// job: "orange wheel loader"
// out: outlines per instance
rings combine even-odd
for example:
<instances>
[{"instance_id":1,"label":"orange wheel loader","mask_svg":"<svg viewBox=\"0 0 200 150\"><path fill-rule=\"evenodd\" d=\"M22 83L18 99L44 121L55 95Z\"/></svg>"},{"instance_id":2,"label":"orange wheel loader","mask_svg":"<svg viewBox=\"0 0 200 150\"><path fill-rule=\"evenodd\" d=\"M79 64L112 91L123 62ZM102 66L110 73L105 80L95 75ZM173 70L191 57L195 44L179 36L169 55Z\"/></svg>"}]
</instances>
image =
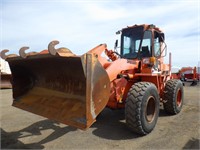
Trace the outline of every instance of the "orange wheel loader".
<instances>
[{"instance_id":1,"label":"orange wheel loader","mask_svg":"<svg viewBox=\"0 0 200 150\"><path fill-rule=\"evenodd\" d=\"M121 35L121 41L119 47L117 39L114 50L108 50L106 44L100 44L81 56L74 55L69 49L63 47L59 48L54 48L60 42L56 41L49 42L48 49L40 52L25 52L30 47L22 47L19 51L19 55L15 54L6 55L8 50L1 50L1 57L8 62L12 73L13 95L13 106L57 121L62 123L82 129L88 129L96 120L97 115L106 107L114 109L124 108L125 112L125 118L127 126L134 132L141 135L145 135L151 132L156 125L159 114L159 109L160 103L163 103L165 111L170 114L176 114L180 112L183 104L184 93L183 92L183 86L180 80L171 79L171 58L168 64L164 64L164 56L166 56L166 47L164 33L154 25L141 24L143 25L137 25L129 26L117 32ZM103 51L108 57L102 55ZM120 52L115 51L120 47Z\"/></svg>"},{"instance_id":2,"label":"orange wheel loader","mask_svg":"<svg viewBox=\"0 0 200 150\"><path fill-rule=\"evenodd\" d=\"M197 67L182 67L177 73L173 73L171 74L173 79L180 79L182 81L187 81L189 80L187 79L192 80L191 86L193 86L197 85L198 82L200 78L200 75L197 71Z\"/></svg>"},{"instance_id":3,"label":"orange wheel loader","mask_svg":"<svg viewBox=\"0 0 200 150\"><path fill-rule=\"evenodd\" d=\"M199 79L199 74L197 72L197 67L182 67L180 71L183 77L183 80L186 81L189 79L190 80L192 80L191 86L193 86L197 85L197 83Z\"/></svg>"}]
</instances>

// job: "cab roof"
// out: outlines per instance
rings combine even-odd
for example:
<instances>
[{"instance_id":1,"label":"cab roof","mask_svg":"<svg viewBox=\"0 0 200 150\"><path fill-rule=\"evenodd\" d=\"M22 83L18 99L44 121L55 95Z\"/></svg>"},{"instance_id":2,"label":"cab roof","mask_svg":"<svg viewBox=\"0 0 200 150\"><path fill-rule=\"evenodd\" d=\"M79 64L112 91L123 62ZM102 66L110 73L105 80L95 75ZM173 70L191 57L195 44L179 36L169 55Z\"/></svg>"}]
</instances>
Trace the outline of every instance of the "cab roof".
<instances>
[{"instance_id":1,"label":"cab roof","mask_svg":"<svg viewBox=\"0 0 200 150\"><path fill-rule=\"evenodd\" d=\"M155 30L159 32L161 32L163 31L159 28L152 24L142 24L138 25L136 24L132 26L127 26L127 28L123 28L122 31L126 29L138 27L143 27L145 31L146 30Z\"/></svg>"}]
</instances>

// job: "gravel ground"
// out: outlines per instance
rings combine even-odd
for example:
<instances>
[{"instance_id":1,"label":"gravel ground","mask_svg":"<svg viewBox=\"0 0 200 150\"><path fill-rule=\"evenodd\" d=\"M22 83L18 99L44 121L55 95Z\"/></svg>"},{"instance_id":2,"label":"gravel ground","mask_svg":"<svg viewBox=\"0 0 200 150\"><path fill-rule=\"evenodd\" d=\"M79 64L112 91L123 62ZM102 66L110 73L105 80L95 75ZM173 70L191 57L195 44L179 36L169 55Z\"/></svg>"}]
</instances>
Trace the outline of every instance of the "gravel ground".
<instances>
[{"instance_id":1,"label":"gravel ground","mask_svg":"<svg viewBox=\"0 0 200 150\"><path fill-rule=\"evenodd\" d=\"M126 126L124 119L124 110L111 110L106 108L98 117L97 120L88 130L84 131L52 121L47 119L30 113L11 106L12 102L12 90L0 90L1 96L0 94L1 126L1 148L4 149L129 149L127 150L134 149L199 149L200 141L200 85L194 86L192 87L188 85L191 83L186 83L184 88L185 92L185 97L183 109L178 115L170 116L166 114L161 105L159 118L155 128L151 133L145 136L139 136L131 132Z\"/></svg>"}]
</instances>

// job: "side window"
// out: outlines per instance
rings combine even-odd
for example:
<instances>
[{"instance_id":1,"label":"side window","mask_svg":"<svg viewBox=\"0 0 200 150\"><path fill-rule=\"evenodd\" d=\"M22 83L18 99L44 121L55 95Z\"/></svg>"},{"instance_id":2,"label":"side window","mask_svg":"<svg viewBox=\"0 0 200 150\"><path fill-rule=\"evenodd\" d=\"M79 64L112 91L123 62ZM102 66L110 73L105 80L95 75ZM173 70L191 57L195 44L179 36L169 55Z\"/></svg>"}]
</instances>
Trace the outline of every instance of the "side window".
<instances>
[{"instance_id":1,"label":"side window","mask_svg":"<svg viewBox=\"0 0 200 150\"><path fill-rule=\"evenodd\" d=\"M159 37L159 33L155 32L154 33L154 55L155 57L159 57L161 54L160 46Z\"/></svg>"},{"instance_id":2,"label":"side window","mask_svg":"<svg viewBox=\"0 0 200 150\"><path fill-rule=\"evenodd\" d=\"M131 39L130 37L124 36L124 42L123 40L124 44L124 47L123 54L127 54L130 53Z\"/></svg>"}]
</instances>

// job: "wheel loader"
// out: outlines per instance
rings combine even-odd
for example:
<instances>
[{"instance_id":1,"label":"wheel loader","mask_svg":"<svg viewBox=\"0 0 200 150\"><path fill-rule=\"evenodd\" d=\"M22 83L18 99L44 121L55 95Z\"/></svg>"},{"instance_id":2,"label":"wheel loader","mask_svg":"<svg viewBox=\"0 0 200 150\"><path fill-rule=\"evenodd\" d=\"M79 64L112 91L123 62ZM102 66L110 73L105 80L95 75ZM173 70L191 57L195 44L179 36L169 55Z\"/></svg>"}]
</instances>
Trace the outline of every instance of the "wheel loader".
<instances>
[{"instance_id":1,"label":"wheel loader","mask_svg":"<svg viewBox=\"0 0 200 150\"><path fill-rule=\"evenodd\" d=\"M192 79L192 84L191 82L190 86L194 86L197 85L200 78L200 75L197 71L197 67L182 67L178 72L174 73L171 74L173 79L180 79L182 81L186 81L190 80L191 81Z\"/></svg>"},{"instance_id":2,"label":"wheel loader","mask_svg":"<svg viewBox=\"0 0 200 150\"><path fill-rule=\"evenodd\" d=\"M12 73L13 95L13 106L50 119L81 129L87 129L95 122L97 117L105 107L113 109L124 109L125 113L125 121L130 130L141 135L145 135L151 132L154 128L157 122L160 104L163 104L164 110L168 113L173 115L179 113L183 105L184 94L183 90L183 86L180 80L171 79L171 56L168 64L163 63L167 48L164 34L157 26L150 24L137 25L129 26L116 33L121 34L120 46L117 39L114 50L108 50L106 44L101 44L97 46L80 56L75 55L72 51L64 47L56 48L60 41L54 41L50 42L47 49L40 52L26 52L30 47L22 47L19 51L19 55L15 54L6 54L9 50L6 49L1 51L1 58L5 59L9 64ZM120 53L116 51L120 49Z\"/></svg>"}]
</instances>

